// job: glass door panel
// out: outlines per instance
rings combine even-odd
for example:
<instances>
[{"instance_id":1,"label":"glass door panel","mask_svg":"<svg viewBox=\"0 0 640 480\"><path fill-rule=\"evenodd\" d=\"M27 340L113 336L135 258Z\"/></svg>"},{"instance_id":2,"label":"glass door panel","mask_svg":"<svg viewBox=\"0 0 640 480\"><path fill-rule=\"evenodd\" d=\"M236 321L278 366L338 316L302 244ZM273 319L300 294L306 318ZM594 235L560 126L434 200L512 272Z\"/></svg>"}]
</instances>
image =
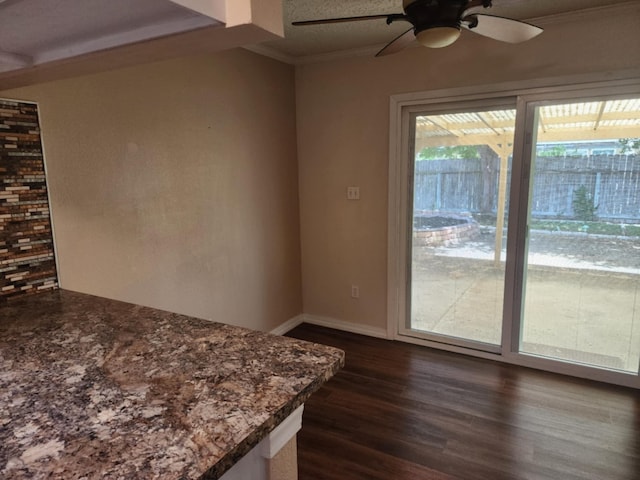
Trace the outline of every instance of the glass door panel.
<instances>
[{"instance_id":1,"label":"glass door panel","mask_svg":"<svg viewBox=\"0 0 640 480\"><path fill-rule=\"evenodd\" d=\"M537 107L536 118L537 139L534 143L530 178L528 232L525 258L522 325L520 331L520 352L528 354L613 370L637 373L640 359L640 99L632 99L550 104Z\"/></svg>"},{"instance_id":2,"label":"glass door panel","mask_svg":"<svg viewBox=\"0 0 640 480\"><path fill-rule=\"evenodd\" d=\"M413 120L414 143L410 195L411 230L409 288L407 328L411 334L438 341L489 350L501 344L504 285L504 268L507 225L505 215L509 190L509 175L516 113L514 109L489 109L433 115L414 115Z\"/></svg>"}]
</instances>

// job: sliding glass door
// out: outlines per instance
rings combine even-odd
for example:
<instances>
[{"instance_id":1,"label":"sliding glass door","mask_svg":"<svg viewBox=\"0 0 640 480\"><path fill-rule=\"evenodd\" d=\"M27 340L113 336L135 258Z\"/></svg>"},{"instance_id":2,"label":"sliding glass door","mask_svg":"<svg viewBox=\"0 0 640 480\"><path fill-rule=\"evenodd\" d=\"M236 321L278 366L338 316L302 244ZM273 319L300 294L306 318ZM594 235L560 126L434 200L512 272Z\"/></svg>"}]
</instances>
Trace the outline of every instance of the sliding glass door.
<instances>
[{"instance_id":1,"label":"sliding glass door","mask_svg":"<svg viewBox=\"0 0 640 480\"><path fill-rule=\"evenodd\" d=\"M640 387L640 85L612 92L602 89L545 93L465 100L421 105L415 102L399 111L403 146L397 149L403 160L390 182L390 203L398 206L400 236L394 245L394 223L390 221L390 259L397 252L399 288L390 291L390 311L398 311L397 336L401 339L505 361ZM394 199L394 184L402 196Z\"/></svg>"},{"instance_id":2,"label":"sliding glass door","mask_svg":"<svg viewBox=\"0 0 640 480\"><path fill-rule=\"evenodd\" d=\"M414 136L412 164L413 179L411 199L411 276L409 329L426 338L493 351L501 344L504 279L504 264L507 226L505 215L506 200L509 194L507 174L511 160L516 110L500 107L452 111L440 114L417 114L412 117Z\"/></svg>"},{"instance_id":3,"label":"sliding glass door","mask_svg":"<svg viewBox=\"0 0 640 480\"><path fill-rule=\"evenodd\" d=\"M537 140L533 142L525 260L524 303L520 344L520 352L542 357L614 370L637 373L640 360L640 137L640 98L536 104L533 127Z\"/></svg>"}]
</instances>

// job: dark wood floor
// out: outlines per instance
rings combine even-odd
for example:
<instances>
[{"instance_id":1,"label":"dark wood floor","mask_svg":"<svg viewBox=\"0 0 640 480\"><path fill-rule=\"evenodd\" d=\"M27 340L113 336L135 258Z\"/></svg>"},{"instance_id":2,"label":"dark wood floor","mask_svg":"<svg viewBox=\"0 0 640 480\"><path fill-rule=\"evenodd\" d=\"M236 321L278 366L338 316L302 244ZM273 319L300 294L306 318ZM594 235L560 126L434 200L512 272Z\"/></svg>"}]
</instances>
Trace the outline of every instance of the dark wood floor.
<instances>
[{"instance_id":1,"label":"dark wood floor","mask_svg":"<svg viewBox=\"0 0 640 480\"><path fill-rule=\"evenodd\" d=\"M518 479L537 480L640 480L640 392L433 350L403 343L381 340L303 324L287 335L333 346L346 350L346 367L306 403L302 429L298 437L299 480L514 480Z\"/></svg>"}]
</instances>

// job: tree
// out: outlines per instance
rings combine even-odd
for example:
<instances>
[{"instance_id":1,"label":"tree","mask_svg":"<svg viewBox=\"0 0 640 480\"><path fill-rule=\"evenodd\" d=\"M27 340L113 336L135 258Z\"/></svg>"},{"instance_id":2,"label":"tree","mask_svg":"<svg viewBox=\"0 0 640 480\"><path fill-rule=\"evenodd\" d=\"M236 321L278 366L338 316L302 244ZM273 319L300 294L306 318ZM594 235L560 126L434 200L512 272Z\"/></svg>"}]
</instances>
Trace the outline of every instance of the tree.
<instances>
[{"instance_id":1,"label":"tree","mask_svg":"<svg viewBox=\"0 0 640 480\"><path fill-rule=\"evenodd\" d=\"M538 148L536 154L540 157L561 157L567 155L567 149L565 145L555 145L550 147L542 149Z\"/></svg>"},{"instance_id":2,"label":"tree","mask_svg":"<svg viewBox=\"0 0 640 480\"><path fill-rule=\"evenodd\" d=\"M636 154L640 153L640 138L622 138L618 140L620 148L620 154Z\"/></svg>"},{"instance_id":3,"label":"tree","mask_svg":"<svg viewBox=\"0 0 640 480\"><path fill-rule=\"evenodd\" d=\"M459 146L425 147L418 153L418 160L450 159L475 159L480 158L478 147L474 145L461 145Z\"/></svg>"}]
</instances>

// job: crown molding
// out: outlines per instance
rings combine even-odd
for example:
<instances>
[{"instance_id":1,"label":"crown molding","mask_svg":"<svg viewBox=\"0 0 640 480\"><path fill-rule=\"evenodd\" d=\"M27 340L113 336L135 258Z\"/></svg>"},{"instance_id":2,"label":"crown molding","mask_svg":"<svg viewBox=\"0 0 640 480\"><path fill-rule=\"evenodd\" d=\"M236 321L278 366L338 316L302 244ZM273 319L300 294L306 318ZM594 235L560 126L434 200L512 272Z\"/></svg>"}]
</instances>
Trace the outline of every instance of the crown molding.
<instances>
[{"instance_id":1,"label":"crown molding","mask_svg":"<svg viewBox=\"0 0 640 480\"><path fill-rule=\"evenodd\" d=\"M254 53L277 60L281 62L297 66L301 65L319 63L349 58L368 56L372 57L385 45L380 45L368 46L354 49L350 49L314 55L302 56L297 57L286 54L274 48L259 44L254 45L244 46L243 48Z\"/></svg>"},{"instance_id":2,"label":"crown molding","mask_svg":"<svg viewBox=\"0 0 640 480\"><path fill-rule=\"evenodd\" d=\"M297 57L285 54L273 48L258 44L242 47L253 52L294 66L312 64L352 58L361 57L372 57L386 45L380 44L319 54L313 55L301 56ZM420 46L416 43L405 48L414 48Z\"/></svg>"},{"instance_id":3,"label":"crown molding","mask_svg":"<svg viewBox=\"0 0 640 480\"><path fill-rule=\"evenodd\" d=\"M241 48L263 56L288 64L295 65L297 61L296 57L291 56L273 48L262 44L256 44L252 45L246 45Z\"/></svg>"},{"instance_id":4,"label":"crown molding","mask_svg":"<svg viewBox=\"0 0 640 480\"><path fill-rule=\"evenodd\" d=\"M297 58L297 65L302 65L319 63L345 59L359 57L373 57L378 51L384 47L384 45L373 45L369 46L324 53L315 55L302 56Z\"/></svg>"}]
</instances>

